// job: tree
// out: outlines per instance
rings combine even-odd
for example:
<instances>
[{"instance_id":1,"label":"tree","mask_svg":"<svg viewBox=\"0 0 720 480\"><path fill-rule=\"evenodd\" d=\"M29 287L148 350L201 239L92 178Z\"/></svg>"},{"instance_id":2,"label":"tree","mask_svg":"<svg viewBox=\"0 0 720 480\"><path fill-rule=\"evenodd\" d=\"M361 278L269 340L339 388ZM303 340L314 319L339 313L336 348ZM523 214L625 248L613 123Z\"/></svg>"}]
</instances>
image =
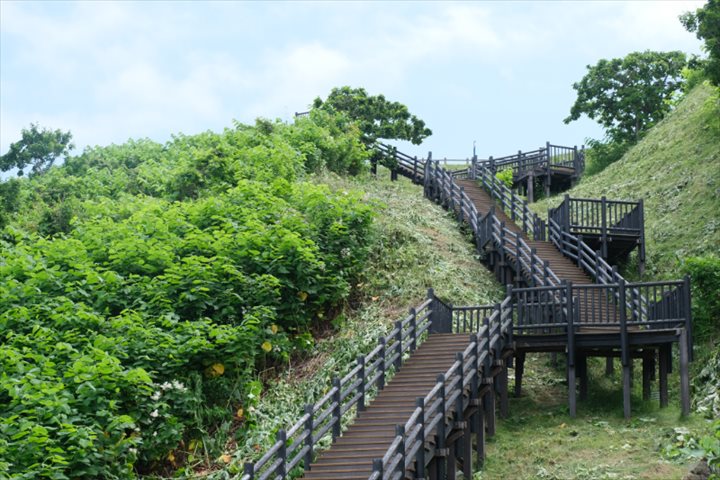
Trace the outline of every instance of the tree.
<instances>
[{"instance_id":1,"label":"tree","mask_svg":"<svg viewBox=\"0 0 720 480\"><path fill-rule=\"evenodd\" d=\"M566 124L578 119L583 114L598 121L606 130L606 134L609 140L620 143L637 142L644 132L664 117L670 110L672 97L682 86L682 70L686 63L685 54L679 51L663 52L646 51L629 53L625 58L602 59L594 66L587 65L588 72L578 83L572 84L578 95L568 117L563 120Z\"/></svg>"},{"instance_id":2,"label":"tree","mask_svg":"<svg viewBox=\"0 0 720 480\"><path fill-rule=\"evenodd\" d=\"M417 145L433 133L424 122L415 116L410 114L407 107L401 103L388 101L383 95L369 96L365 89L345 86L340 88L334 88L324 103L318 96L313 103L313 109L320 109L332 112L342 112L351 120L356 122L363 136L363 142L368 146L378 139L390 139L407 140Z\"/></svg>"},{"instance_id":3,"label":"tree","mask_svg":"<svg viewBox=\"0 0 720 480\"><path fill-rule=\"evenodd\" d=\"M704 67L705 73L710 81L715 85L720 87L720 0L708 0L707 4L703 7L696 10L695 13L687 12L680 16L680 20L687 30L691 32L695 32L698 38L705 41L704 49L708 54L708 59Z\"/></svg>"},{"instance_id":4,"label":"tree","mask_svg":"<svg viewBox=\"0 0 720 480\"><path fill-rule=\"evenodd\" d=\"M74 146L71 142L72 136L70 132L64 132L60 130L40 129L38 124L31 123L30 128L22 130L22 136L21 140L10 145L9 151L0 157L0 170L5 171L18 168L18 176L22 176L27 166L32 166L31 174L41 173L49 169L57 158L62 155L67 155Z\"/></svg>"}]
</instances>

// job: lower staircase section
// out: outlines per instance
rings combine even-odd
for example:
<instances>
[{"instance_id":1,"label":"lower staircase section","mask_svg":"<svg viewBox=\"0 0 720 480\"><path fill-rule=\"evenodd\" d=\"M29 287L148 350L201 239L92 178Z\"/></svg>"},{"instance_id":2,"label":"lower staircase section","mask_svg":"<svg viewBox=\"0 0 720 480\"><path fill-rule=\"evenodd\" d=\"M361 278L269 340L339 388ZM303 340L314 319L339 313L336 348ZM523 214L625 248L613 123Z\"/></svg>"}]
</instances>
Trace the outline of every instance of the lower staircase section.
<instances>
[{"instance_id":1,"label":"lower staircase section","mask_svg":"<svg viewBox=\"0 0 720 480\"><path fill-rule=\"evenodd\" d=\"M447 371L456 360L456 354L463 351L468 346L469 340L467 335L442 334L432 334L420 347L364 411L359 413L354 422L333 445L331 449L319 455L318 459L311 466L304 478L318 480L335 480L344 479L367 480L372 473L374 459L382 458L388 450L396 436L396 426L405 424L417 406L417 398L426 396L436 384L438 375Z\"/></svg>"}]
</instances>

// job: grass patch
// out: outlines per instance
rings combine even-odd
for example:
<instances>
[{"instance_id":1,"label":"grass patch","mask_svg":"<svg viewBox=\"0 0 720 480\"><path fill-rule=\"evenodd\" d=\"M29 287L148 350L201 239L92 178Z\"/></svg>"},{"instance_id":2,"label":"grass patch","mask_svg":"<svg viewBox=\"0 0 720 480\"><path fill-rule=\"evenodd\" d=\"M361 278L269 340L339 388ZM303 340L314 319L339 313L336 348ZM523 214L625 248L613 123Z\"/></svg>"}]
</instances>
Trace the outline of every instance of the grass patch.
<instances>
[{"instance_id":1,"label":"grass patch","mask_svg":"<svg viewBox=\"0 0 720 480\"><path fill-rule=\"evenodd\" d=\"M572 197L587 198L599 198L604 195L611 199L644 199L647 261L645 277L649 279L676 278L681 277L680 264L684 258L716 253L720 245L720 108L717 91L706 85L700 85L691 91L678 107L656 126L618 161L612 164L598 174L584 177L576 187L562 194L532 204L531 209L545 217L548 208L558 205L566 193ZM625 268L628 279L635 276L636 268Z\"/></svg>"},{"instance_id":2,"label":"grass patch","mask_svg":"<svg viewBox=\"0 0 720 480\"><path fill-rule=\"evenodd\" d=\"M238 429L225 448L231 459L226 466L222 458L210 464L203 462L178 473L187 477L225 478L229 474L239 473L243 462L257 458L273 442L275 432L294 423L302 414L303 405L311 402L326 392L332 376L347 371L359 354L369 351L376 345L377 338L389 331L394 321L404 318L408 309L424 300L428 288L433 287L438 296L458 304L483 304L492 303L502 298L503 292L492 275L479 261L469 237L458 229L457 223L445 210L423 198L421 188L404 179L396 182L389 182L389 171L380 167L377 177L346 178L330 174L319 177L318 182L330 185L334 190L359 189L365 192L364 201L381 203L381 210L375 222L375 241L364 277L355 287L355 292L335 320L333 330L325 332L317 342L311 355L288 364L280 371L263 372L266 387L259 404L250 412L252 428Z\"/></svg>"},{"instance_id":3,"label":"grass patch","mask_svg":"<svg viewBox=\"0 0 720 480\"><path fill-rule=\"evenodd\" d=\"M522 398L511 398L509 419L499 420L496 436L489 441L484 468L474 476L474 480L515 479L680 479L697 460L687 453L671 457L667 452L677 445L679 432L691 432L696 435L707 433L710 428L709 421L695 415L681 421L676 392L677 386L671 384L671 406L660 410L657 398L642 402L640 381L636 379L632 397L633 417L629 422L623 418L621 381L619 373L611 377L604 377L604 361L589 358L590 383L588 401L578 402L578 416L572 420L567 414L567 388L564 371L552 368L547 355L534 354L527 358Z\"/></svg>"}]
</instances>

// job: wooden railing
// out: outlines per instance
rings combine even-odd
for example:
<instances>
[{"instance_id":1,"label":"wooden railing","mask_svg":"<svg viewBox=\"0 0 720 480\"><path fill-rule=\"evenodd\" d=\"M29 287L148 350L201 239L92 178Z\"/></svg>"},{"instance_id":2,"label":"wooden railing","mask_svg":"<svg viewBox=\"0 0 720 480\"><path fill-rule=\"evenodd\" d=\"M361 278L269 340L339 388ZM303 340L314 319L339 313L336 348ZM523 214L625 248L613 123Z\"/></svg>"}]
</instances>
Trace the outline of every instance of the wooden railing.
<instances>
[{"instance_id":1,"label":"wooden railing","mask_svg":"<svg viewBox=\"0 0 720 480\"><path fill-rule=\"evenodd\" d=\"M639 254L641 263L645 257L644 226L644 205L642 200L636 201L627 201L607 200L604 196L599 199L590 199L572 198L566 195L563 202L555 208L548 209L548 218L552 219L565 231L577 236L586 235L599 236L602 256L608 258L608 239L614 235L637 237L640 249Z\"/></svg>"},{"instance_id":2,"label":"wooden railing","mask_svg":"<svg viewBox=\"0 0 720 480\"><path fill-rule=\"evenodd\" d=\"M396 425L396 435L384 456L373 461L373 470L368 480L392 480L405 479L407 470L414 466L414 478L426 478L426 466L431 457L427 455L426 446L431 440L436 440L435 452L445 451L449 446L446 441L450 432L464 421L463 415L468 405L479 405L478 393L482 383L490 383L492 378L491 370L500 359L504 348L512 342L513 319L511 301L509 296L501 303L494 307L471 307L483 312L493 311L470 336L468 345L463 352L457 353L455 362L446 372L438 375L436 384L425 397L416 397L416 407L404 425ZM473 331L467 323L463 332ZM454 312L463 310L445 306Z\"/></svg>"},{"instance_id":3,"label":"wooden railing","mask_svg":"<svg viewBox=\"0 0 720 480\"><path fill-rule=\"evenodd\" d=\"M396 322L393 329L386 335L378 339L378 345L368 354L359 356L355 364L343 378L334 377L327 393L315 403L306 405L303 416L288 429L279 430L276 435L276 441L260 459L253 463L246 463L240 480L262 480L284 478L293 470L300 467L309 468L317 443L326 436L331 435L333 440L340 436L342 422L354 416L353 408L363 412L369 395L383 388L391 375L402 367L404 355L412 353L424 339L431 328L433 311L442 309L440 302L430 289L427 301L412 309L406 318Z\"/></svg>"},{"instance_id":4,"label":"wooden railing","mask_svg":"<svg viewBox=\"0 0 720 480\"><path fill-rule=\"evenodd\" d=\"M536 240L545 240L545 236L546 226L544 221L531 210L528 207L528 203L522 198L517 195L503 182L496 178L490 169L481 167L476 170L476 177L488 193L500 206L511 219L514 222L522 229L525 234Z\"/></svg>"},{"instance_id":5,"label":"wooden railing","mask_svg":"<svg viewBox=\"0 0 720 480\"><path fill-rule=\"evenodd\" d=\"M426 195L444 205L456 213L460 221L468 224L474 233L477 244L481 248L492 242L497 250L513 262L518 273L522 273L532 285L560 285L560 280L544 260L539 257L534 249L530 247L521 235L507 228L495 213L494 207L484 215L480 215L471 199L466 194L463 187L458 186L452 174L435 163L426 169ZM488 169L483 168L479 171L486 187L493 198L499 199L499 204L510 211L509 215L521 218L521 223L524 231L531 232L533 236L544 238L545 224L527 208L527 204L513 193L490 173Z\"/></svg>"}]
</instances>

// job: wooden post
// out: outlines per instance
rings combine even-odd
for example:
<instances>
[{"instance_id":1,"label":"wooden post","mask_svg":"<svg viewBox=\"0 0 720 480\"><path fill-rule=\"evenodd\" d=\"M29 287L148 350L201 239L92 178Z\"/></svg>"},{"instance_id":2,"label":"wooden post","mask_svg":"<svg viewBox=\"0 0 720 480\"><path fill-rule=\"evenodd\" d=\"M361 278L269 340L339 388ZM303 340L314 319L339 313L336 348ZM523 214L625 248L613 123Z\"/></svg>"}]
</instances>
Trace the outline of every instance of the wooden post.
<instances>
[{"instance_id":1,"label":"wooden post","mask_svg":"<svg viewBox=\"0 0 720 480\"><path fill-rule=\"evenodd\" d=\"M396 344L398 352L398 356L395 361L394 365L396 372L401 368L402 364L402 357L403 353L402 342L402 322L400 321L395 322L395 326L397 330L396 337Z\"/></svg>"},{"instance_id":2,"label":"wooden post","mask_svg":"<svg viewBox=\"0 0 720 480\"><path fill-rule=\"evenodd\" d=\"M281 478L285 478L287 474L287 437L286 432L283 428L277 432L276 437L276 441L280 443L277 455L279 458L280 462L278 466L278 473Z\"/></svg>"},{"instance_id":3,"label":"wooden post","mask_svg":"<svg viewBox=\"0 0 720 480\"><path fill-rule=\"evenodd\" d=\"M522 382L522 378L524 373L525 352L519 352L516 354L515 371L515 397L521 397Z\"/></svg>"},{"instance_id":4,"label":"wooden post","mask_svg":"<svg viewBox=\"0 0 720 480\"><path fill-rule=\"evenodd\" d=\"M245 462L247 463L244 463L244 467L243 472L245 476L248 476L249 480L254 480L255 476L253 475L255 474L254 469L254 464L249 462Z\"/></svg>"},{"instance_id":5,"label":"wooden post","mask_svg":"<svg viewBox=\"0 0 720 480\"><path fill-rule=\"evenodd\" d=\"M679 346L680 380L681 410L682 416L685 417L690 414L690 396L689 373L689 365L688 332L683 326L680 330Z\"/></svg>"},{"instance_id":6,"label":"wooden post","mask_svg":"<svg viewBox=\"0 0 720 480\"><path fill-rule=\"evenodd\" d=\"M621 361L623 372L623 407L625 419L629 419L631 415L631 362L629 348L629 341L627 328L625 300L626 293L625 288L625 281L621 277L618 282L619 304L618 309L620 320Z\"/></svg>"},{"instance_id":7,"label":"wooden post","mask_svg":"<svg viewBox=\"0 0 720 480\"><path fill-rule=\"evenodd\" d=\"M400 436L401 440L398 448L401 459L398 463L396 467L395 473L400 474L402 479L404 477L406 461L406 445L405 428L403 424L398 424L395 428L395 433L396 437Z\"/></svg>"},{"instance_id":8,"label":"wooden post","mask_svg":"<svg viewBox=\"0 0 720 480\"><path fill-rule=\"evenodd\" d=\"M575 310L573 303L572 287L572 282L565 282L567 307L567 353L568 381L569 407L570 417L575 418L576 414L576 384L575 345L574 320Z\"/></svg>"},{"instance_id":9,"label":"wooden post","mask_svg":"<svg viewBox=\"0 0 720 480\"><path fill-rule=\"evenodd\" d=\"M359 355L357 358L357 362L360 367L358 374L360 381L360 383L358 387L360 395L358 399L357 409L358 413L366 410L365 404L366 386L365 384L366 380L365 357L364 355Z\"/></svg>"},{"instance_id":10,"label":"wooden post","mask_svg":"<svg viewBox=\"0 0 720 480\"><path fill-rule=\"evenodd\" d=\"M653 367L654 357L654 350L645 350L644 348L642 358L642 378L643 400L646 401L650 399L651 391L651 380Z\"/></svg>"},{"instance_id":11,"label":"wooden post","mask_svg":"<svg viewBox=\"0 0 720 480\"><path fill-rule=\"evenodd\" d=\"M440 386L438 394L440 401L440 410L441 418L437 426L437 448L439 452L436 456L439 457L436 466L437 478L442 479L446 478L446 469L447 465L446 461L448 456L446 441L447 437L446 426L447 411L446 398L446 391L445 387L446 379L444 374L439 374L436 378L437 382Z\"/></svg>"},{"instance_id":12,"label":"wooden post","mask_svg":"<svg viewBox=\"0 0 720 480\"><path fill-rule=\"evenodd\" d=\"M545 196L549 198L551 191L551 176L552 172L551 167L551 152L550 143L546 141L546 168L545 191Z\"/></svg>"},{"instance_id":13,"label":"wooden post","mask_svg":"<svg viewBox=\"0 0 720 480\"><path fill-rule=\"evenodd\" d=\"M660 346L659 355L659 399L661 408L668 406L668 383L667 379L668 375L669 358L668 351L672 349L668 343Z\"/></svg>"},{"instance_id":14,"label":"wooden post","mask_svg":"<svg viewBox=\"0 0 720 480\"><path fill-rule=\"evenodd\" d=\"M306 404L304 408L304 412L307 416L305 423L304 428L308 433L305 439L304 443L307 448L307 451L304 456L304 467L305 471L309 471L313 456L314 445L313 436L314 408L312 404Z\"/></svg>"},{"instance_id":15,"label":"wooden post","mask_svg":"<svg viewBox=\"0 0 720 480\"><path fill-rule=\"evenodd\" d=\"M645 246L644 216L644 200L640 198L638 207L639 209L639 220L640 236L639 240L638 263L639 274L642 276L644 274L646 257Z\"/></svg>"},{"instance_id":16,"label":"wooden post","mask_svg":"<svg viewBox=\"0 0 720 480\"><path fill-rule=\"evenodd\" d=\"M493 388L490 388L484 399L483 404L487 426L487 434L492 437L495 433L495 392ZM488 349L488 353L484 368L484 376L491 375L492 364L490 354L490 327L488 318L484 318L486 344Z\"/></svg>"},{"instance_id":17,"label":"wooden post","mask_svg":"<svg viewBox=\"0 0 720 480\"><path fill-rule=\"evenodd\" d=\"M534 201L534 172L530 172L528 175L526 182L527 184L527 195L528 203L533 203Z\"/></svg>"},{"instance_id":18,"label":"wooden post","mask_svg":"<svg viewBox=\"0 0 720 480\"><path fill-rule=\"evenodd\" d=\"M605 375L607 376L611 376L614 372L614 357L610 356L607 356L606 358Z\"/></svg>"},{"instance_id":19,"label":"wooden post","mask_svg":"<svg viewBox=\"0 0 720 480\"><path fill-rule=\"evenodd\" d=\"M332 395L333 401L333 416L332 439L334 443L337 438L341 436L341 418L342 414L341 409L341 386L340 377L334 376L332 380L332 385L335 390L334 394Z\"/></svg>"},{"instance_id":20,"label":"wooden post","mask_svg":"<svg viewBox=\"0 0 720 480\"><path fill-rule=\"evenodd\" d=\"M603 258L608 259L608 254L607 221L607 201L605 196L601 196L601 245Z\"/></svg>"},{"instance_id":21,"label":"wooden post","mask_svg":"<svg viewBox=\"0 0 720 480\"><path fill-rule=\"evenodd\" d=\"M409 310L409 314L411 317L410 321L411 337L410 351L411 353L415 351L417 347L417 316L415 308L411 307Z\"/></svg>"},{"instance_id":22,"label":"wooden post","mask_svg":"<svg viewBox=\"0 0 720 480\"><path fill-rule=\"evenodd\" d=\"M692 323L691 294L690 277L689 275L685 275L683 279L683 301L685 321L685 325L688 354L688 361L691 362L694 360L694 355L692 347L693 328Z\"/></svg>"},{"instance_id":23,"label":"wooden post","mask_svg":"<svg viewBox=\"0 0 720 480\"><path fill-rule=\"evenodd\" d=\"M416 454L415 463L415 473L417 478L425 478L425 468L426 464L425 451L425 408L424 397L416 397L416 405L420 410L417 420L417 424L419 425L419 430L417 438L421 445Z\"/></svg>"},{"instance_id":24,"label":"wooden post","mask_svg":"<svg viewBox=\"0 0 720 480\"><path fill-rule=\"evenodd\" d=\"M417 156L414 156L413 167L413 174L412 180L413 178L413 183L418 183L418 161Z\"/></svg>"},{"instance_id":25,"label":"wooden post","mask_svg":"<svg viewBox=\"0 0 720 480\"><path fill-rule=\"evenodd\" d=\"M379 366L380 374L377 381L377 386L378 390L383 390L385 385L386 363L386 337L382 337L377 341L381 347L378 354L380 359Z\"/></svg>"}]
</instances>

